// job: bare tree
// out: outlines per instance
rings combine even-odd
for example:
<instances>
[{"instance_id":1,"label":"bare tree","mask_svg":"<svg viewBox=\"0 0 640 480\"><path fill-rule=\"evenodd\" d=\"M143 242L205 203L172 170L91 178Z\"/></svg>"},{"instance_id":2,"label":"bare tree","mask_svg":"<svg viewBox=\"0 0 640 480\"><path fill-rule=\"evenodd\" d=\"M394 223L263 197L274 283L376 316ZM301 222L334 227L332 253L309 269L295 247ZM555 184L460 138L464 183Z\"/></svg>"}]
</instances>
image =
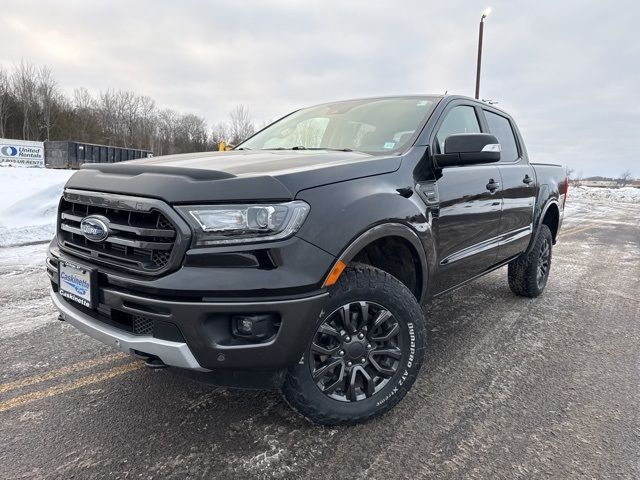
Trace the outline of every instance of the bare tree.
<instances>
[{"instance_id":1,"label":"bare tree","mask_svg":"<svg viewBox=\"0 0 640 480\"><path fill-rule=\"evenodd\" d=\"M135 136L134 134L136 148L154 149L154 136L157 126L157 118L155 101L147 96L139 96L138 115Z\"/></svg>"},{"instance_id":2,"label":"bare tree","mask_svg":"<svg viewBox=\"0 0 640 480\"><path fill-rule=\"evenodd\" d=\"M97 118L97 103L95 99L86 88L79 88L74 90L73 97L72 106L74 114L74 120L75 129L78 140L87 142L92 140L95 141L95 136L99 129Z\"/></svg>"},{"instance_id":3,"label":"bare tree","mask_svg":"<svg viewBox=\"0 0 640 480\"><path fill-rule=\"evenodd\" d=\"M230 143L231 136L231 132L229 124L225 122L220 122L213 127L211 137L212 142L216 145L220 142Z\"/></svg>"},{"instance_id":4,"label":"bare tree","mask_svg":"<svg viewBox=\"0 0 640 480\"><path fill-rule=\"evenodd\" d=\"M100 93L98 103L98 116L104 140L107 144L118 144L125 147L129 146L128 125L128 109L132 108L130 96L130 92L118 91L110 89Z\"/></svg>"},{"instance_id":5,"label":"bare tree","mask_svg":"<svg viewBox=\"0 0 640 480\"><path fill-rule=\"evenodd\" d=\"M60 96L56 82L50 69L45 66L41 66L36 73L36 79L35 102L37 109L38 127L44 131L44 140L49 140L51 132L56 120L56 109L57 105L60 101Z\"/></svg>"},{"instance_id":6,"label":"bare tree","mask_svg":"<svg viewBox=\"0 0 640 480\"><path fill-rule=\"evenodd\" d=\"M572 178L575 171L573 168L567 168L566 171L566 176L571 179Z\"/></svg>"},{"instance_id":7,"label":"bare tree","mask_svg":"<svg viewBox=\"0 0 640 480\"><path fill-rule=\"evenodd\" d=\"M35 100L37 84L37 79L35 67L23 60L16 68L12 76L12 83L14 95L16 96L21 108L22 118L22 139L27 140L32 139L35 105Z\"/></svg>"},{"instance_id":8,"label":"bare tree","mask_svg":"<svg viewBox=\"0 0 640 480\"><path fill-rule=\"evenodd\" d=\"M581 186L583 181L583 173L584 172L580 171L573 180L574 185L577 186Z\"/></svg>"},{"instance_id":9,"label":"bare tree","mask_svg":"<svg viewBox=\"0 0 640 480\"><path fill-rule=\"evenodd\" d=\"M180 117L177 126L176 137L174 141L176 146L182 151L186 152L191 151L201 151L206 149L208 141L207 131L207 127L204 119L192 114L185 114Z\"/></svg>"},{"instance_id":10,"label":"bare tree","mask_svg":"<svg viewBox=\"0 0 640 480\"><path fill-rule=\"evenodd\" d=\"M175 140L177 127L177 116L176 112L170 109L164 109L159 112L157 118L157 135L158 139L157 143L156 152L161 155L176 153L173 148Z\"/></svg>"},{"instance_id":11,"label":"bare tree","mask_svg":"<svg viewBox=\"0 0 640 480\"><path fill-rule=\"evenodd\" d=\"M113 91L110 89L104 92L100 92L96 107L97 117L101 132L102 137L107 144L115 144L116 138L118 131L116 108L116 102Z\"/></svg>"},{"instance_id":12,"label":"bare tree","mask_svg":"<svg viewBox=\"0 0 640 480\"><path fill-rule=\"evenodd\" d=\"M123 146L128 147L133 146L135 140L134 138L137 121L139 116L140 102L140 97L134 93L129 91L119 91L117 94L119 111L121 118L121 135Z\"/></svg>"},{"instance_id":13,"label":"bare tree","mask_svg":"<svg viewBox=\"0 0 640 480\"><path fill-rule=\"evenodd\" d=\"M631 183L633 179L631 171L628 169L621 174L618 180L618 183L623 187Z\"/></svg>"},{"instance_id":14,"label":"bare tree","mask_svg":"<svg viewBox=\"0 0 640 480\"><path fill-rule=\"evenodd\" d=\"M230 142L235 145L243 141L254 133L255 129L247 106L239 105L230 113Z\"/></svg>"},{"instance_id":15,"label":"bare tree","mask_svg":"<svg viewBox=\"0 0 640 480\"><path fill-rule=\"evenodd\" d=\"M4 69L0 67L0 138L5 137L6 133L8 119L9 119L11 104L11 86L8 73Z\"/></svg>"}]
</instances>

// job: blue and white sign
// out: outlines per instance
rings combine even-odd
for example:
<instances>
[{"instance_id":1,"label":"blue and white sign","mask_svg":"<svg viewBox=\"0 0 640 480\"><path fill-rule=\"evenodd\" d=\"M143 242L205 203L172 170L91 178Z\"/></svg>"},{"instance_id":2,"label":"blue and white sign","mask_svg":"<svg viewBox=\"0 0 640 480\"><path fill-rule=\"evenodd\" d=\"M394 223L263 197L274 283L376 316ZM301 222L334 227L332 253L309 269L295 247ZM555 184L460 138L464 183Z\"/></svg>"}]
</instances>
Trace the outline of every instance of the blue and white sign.
<instances>
[{"instance_id":1,"label":"blue and white sign","mask_svg":"<svg viewBox=\"0 0 640 480\"><path fill-rule=\"evenodd\" d=\"M4 139L0 139L0 163L5 164L10 164L14 166L35 167L45 167L44 150L44 142L39 142L27 141Z\"/></svg>"}]
</instances>

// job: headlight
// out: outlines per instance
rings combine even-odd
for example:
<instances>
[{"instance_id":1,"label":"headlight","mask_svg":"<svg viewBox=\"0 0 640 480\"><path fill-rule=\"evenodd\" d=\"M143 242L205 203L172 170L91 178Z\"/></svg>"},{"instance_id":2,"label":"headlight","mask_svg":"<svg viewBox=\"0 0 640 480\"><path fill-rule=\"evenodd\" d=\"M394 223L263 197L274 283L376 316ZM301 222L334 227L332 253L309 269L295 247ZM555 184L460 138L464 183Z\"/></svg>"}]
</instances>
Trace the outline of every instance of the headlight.
<instances>
[{"instance_id":1,"label":"headlight","mask_svg":"<svg viewBox=\"0 0 640 480\"><path fill-rule=\"evenodd\" d=\"M194 245L202 246L211 245L221 245L265 241L280 240L291 236L300 228L306 217L310 208L308 204L302 201L293 201L288 203L272 204L199 206L181 206L175 207L191 226L195 234Z\"/></svg>"}]
</instances>

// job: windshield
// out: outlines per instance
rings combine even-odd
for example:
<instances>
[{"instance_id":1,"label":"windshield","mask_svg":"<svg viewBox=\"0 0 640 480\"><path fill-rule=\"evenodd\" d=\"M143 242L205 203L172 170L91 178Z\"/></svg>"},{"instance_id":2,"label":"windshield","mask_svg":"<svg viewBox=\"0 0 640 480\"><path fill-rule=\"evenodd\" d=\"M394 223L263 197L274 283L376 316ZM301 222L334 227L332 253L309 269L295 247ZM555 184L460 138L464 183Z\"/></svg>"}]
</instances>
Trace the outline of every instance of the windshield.
<instances>
[{"instance_id":1,"label":"windshield","mask_svg":"<svg viewBox=\"0 0 640 480\"><path fill-rule=\"evenodd\" d=\"M238 146L238 148L255 150L276 149L323 149L366 152L375 154L396 152L406 148L430 113L434 104L434 99L422 97L404 97L398 98L369 99L337 102L299 110L276 122Z\"/></svg>"}]
</instances>

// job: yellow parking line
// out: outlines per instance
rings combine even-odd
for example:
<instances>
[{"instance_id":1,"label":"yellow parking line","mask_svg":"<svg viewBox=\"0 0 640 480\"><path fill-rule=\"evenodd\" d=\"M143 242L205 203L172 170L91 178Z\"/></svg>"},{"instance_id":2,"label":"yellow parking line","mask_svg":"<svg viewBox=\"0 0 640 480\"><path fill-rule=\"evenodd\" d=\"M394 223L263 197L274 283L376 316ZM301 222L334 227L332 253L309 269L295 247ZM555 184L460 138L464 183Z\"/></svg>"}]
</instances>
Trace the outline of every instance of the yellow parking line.
<instances>
[{"instance_id":1,"label":"yellow parking line","mask_svg":"<svg viewBox=\"0 0 640 480\"><path fill-rule=\"evenodd\" d=\"M53 386L44 390L33 392L19 396L4 402L0 403L0 412L6 411L13 408L19 407L32 402L58 395L89 385L101 382L132 371L144 368L144 364L140 362L132 362L111 369L88 376L80 378L72 382Z\"/></svg>"},{"instance_id":2,"label":"yellow parking line","mask_svg":"<svg viewBox=\"0 0 640 480\"><path fill-rule=\"evenodd\" d=\"M571 229L565 231L561 231L560 236L566 236L571 235L594 228L595 228L596 225L590 225L586 226L580 227L575 227Z\"/></svg>"},{"instance_id":3,"label":"yellow parking line","mask_svg":"<svg viewBox=\"0 0 640 480\"><path fill-rule=\"evenodd\" d=\"M560 235L565 235L570 234L574 231L580 230L584 228L585 228L584 224L583 226L577 226L570 228L561 230Z\"/></svg>"},{"instance_id":4,"label":"yellow parking line","mask_svg":"<svg viewBox=\"0 0 640 480\"><path fill-rule=\"evenodd\" d=\"M69 365L56 370L49 371L45 373L10 382L4 384L0 384L0 394L20 388L56 378L75 372L87 369L107 363L110 363L119 359L126 358L126 354L120 352L102 357L88 360Z\"/></svg>"}]
</instances>

